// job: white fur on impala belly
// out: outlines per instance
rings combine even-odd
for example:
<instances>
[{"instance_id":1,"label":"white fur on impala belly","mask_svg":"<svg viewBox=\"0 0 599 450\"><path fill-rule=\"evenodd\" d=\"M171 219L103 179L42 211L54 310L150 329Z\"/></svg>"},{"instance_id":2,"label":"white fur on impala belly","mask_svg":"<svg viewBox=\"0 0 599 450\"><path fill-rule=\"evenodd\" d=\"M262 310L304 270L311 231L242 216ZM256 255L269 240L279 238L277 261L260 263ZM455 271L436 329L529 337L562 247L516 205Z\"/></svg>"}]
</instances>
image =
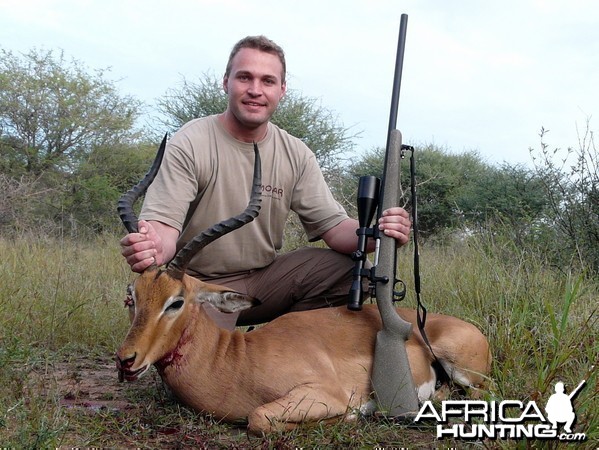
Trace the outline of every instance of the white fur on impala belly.
<instances>
[{"instance_id":1,"label":"white fur on impala belly","mask_svg":"<svg viewBox=\"0 0 599 450\"><path fill-rule=\"evenodd\" d=\"M422 402L431 398L435 392L437 378L436 380L436 374L433 368L431 366L430 369L431 375L430 380L422 384L417 387L417 391L418 399Z\"/></svg>"}]
</instances>

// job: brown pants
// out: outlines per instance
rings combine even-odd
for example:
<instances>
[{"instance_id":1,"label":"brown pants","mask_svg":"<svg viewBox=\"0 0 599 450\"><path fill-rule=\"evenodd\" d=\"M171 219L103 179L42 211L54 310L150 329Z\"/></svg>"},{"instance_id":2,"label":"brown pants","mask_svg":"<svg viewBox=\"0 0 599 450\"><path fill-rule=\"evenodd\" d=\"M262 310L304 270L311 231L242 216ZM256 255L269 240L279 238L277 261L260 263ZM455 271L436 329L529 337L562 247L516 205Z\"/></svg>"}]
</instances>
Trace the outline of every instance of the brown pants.
<instances>
[{"instance_id":1,"label":"brown pants","mask_svg":"<svg viewBox=\"0 0 599 450\"><path fill-rule=\"evenodd\" d=\"M242 326L267 322L285 313L347 304L348 295L352 282L352 274L354 263L349 256L329 249L307 247L277 256L273 263L264 268L233 276L203 279L202 281L225 286L248 295L258 300L260 305L236 314L223 314L212 308L206 308L210 316L223 328L231 328L235 325Z\"/></svg>"}]
</instances>

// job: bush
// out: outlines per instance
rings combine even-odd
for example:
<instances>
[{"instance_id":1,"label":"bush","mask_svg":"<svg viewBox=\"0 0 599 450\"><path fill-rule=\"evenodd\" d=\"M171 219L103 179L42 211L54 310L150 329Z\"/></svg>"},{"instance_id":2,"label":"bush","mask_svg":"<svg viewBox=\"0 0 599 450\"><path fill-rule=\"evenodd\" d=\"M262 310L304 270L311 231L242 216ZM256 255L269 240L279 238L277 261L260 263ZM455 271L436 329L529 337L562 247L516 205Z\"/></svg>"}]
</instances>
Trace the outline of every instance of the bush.
<instances>
[{"instance_id":1,"label":"bush","mask_svg":"<svg viewBox=\"0 0 599 450\"><path fill-rule=\"evenodd\" d=\"M551 150L545 141L548 131L543 129L540 131L541 142L539 150L531 149L536 171L543 184L544 192L549 204L549 210L544 219L538 223L538 230L553 242L554 265L567 266L574 263L594 273L599 273L599 153L596 147L593 134L587 119L586 129L580 134L578 148L568 148L565 152L558 149Z\"/></svg>"}]
</instances>

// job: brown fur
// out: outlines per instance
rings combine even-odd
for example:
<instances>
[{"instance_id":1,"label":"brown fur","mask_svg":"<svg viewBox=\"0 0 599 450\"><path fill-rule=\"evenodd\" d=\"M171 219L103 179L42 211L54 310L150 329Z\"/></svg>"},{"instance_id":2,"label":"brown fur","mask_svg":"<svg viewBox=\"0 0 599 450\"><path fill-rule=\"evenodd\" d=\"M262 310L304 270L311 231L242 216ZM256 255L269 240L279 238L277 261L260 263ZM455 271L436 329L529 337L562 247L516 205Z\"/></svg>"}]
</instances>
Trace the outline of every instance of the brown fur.
<instances>
[{"instance_id":1,"label":"brown fur","mask_svg":"<svg viewBox=\"0 0 599 450\"><path fill-rule=\"evenodd\" d=\"M247 418L250 431L257 433L293 428L297 423L346 417L370 399L372 390L370 379L376 333L382 327L377 307L367 304L361 312L353 312L341 307L286 314L249 333L231 332L218 328L205 313L201 304L206 300L221 308L244 309L250 306L250 300L219 286L209 285L187 276L180 281L163 272L159 277L153 269L141 275L135 283L135 306L133 324L123 344L117 353L117 367L128 380L136 379L140 369L155 363L164 381L182 402L197 410L210 412L216 417L231 421ZM475 326L453 317L429 313L425 329L435 353L451 377L458 375L456 381L471 387L482 387L490 368L491 359L487 340ZM417 331L405 342L415 385L434 382L434 376L431 372L432 355ZM162 313L165 303L170 297L183 295L184 304L180 309ZM399 314L416 327L415 311L399 307ZM207 300L204 293L215 294Z\"/></svg>"}]
</instances>

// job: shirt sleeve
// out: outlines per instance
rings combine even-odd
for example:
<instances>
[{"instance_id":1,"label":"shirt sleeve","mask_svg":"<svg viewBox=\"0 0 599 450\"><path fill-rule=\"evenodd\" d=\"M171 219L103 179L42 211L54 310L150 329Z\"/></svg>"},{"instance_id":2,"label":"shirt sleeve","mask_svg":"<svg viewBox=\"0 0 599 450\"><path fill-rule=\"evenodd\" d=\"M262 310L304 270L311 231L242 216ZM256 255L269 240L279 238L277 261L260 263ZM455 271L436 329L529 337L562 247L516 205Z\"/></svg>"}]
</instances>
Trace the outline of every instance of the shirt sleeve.
<instances>
[{"instance_id":1,"label":"shirt sleeve","mask_svg":"<svg viewBox=\"0 0 599 450\"><path fill-rule=\"evenodd\" d=\"M315 155L310 151L293 193L291 205L291 209L297 213L309 240L314 241L319 240L322 234L337 225L344 220L348 218L346 211L334 198L328 186L325 181L320 168L317 163Z\"/></svg>"}]
</instances>

